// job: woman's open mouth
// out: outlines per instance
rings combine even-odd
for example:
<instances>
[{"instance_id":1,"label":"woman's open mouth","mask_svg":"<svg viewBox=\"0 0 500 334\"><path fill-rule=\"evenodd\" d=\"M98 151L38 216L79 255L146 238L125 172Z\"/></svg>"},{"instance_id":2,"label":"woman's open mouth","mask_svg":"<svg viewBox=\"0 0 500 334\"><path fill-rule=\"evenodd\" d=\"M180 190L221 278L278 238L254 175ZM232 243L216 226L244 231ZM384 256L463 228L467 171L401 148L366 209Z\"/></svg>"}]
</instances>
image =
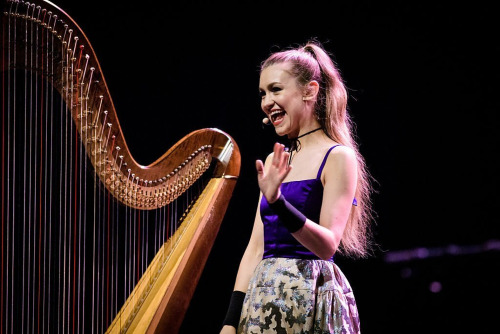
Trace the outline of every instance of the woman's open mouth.
<instances>
[{"instance_id":1,"label":"woman's open mouth","mask_svg":"<svg viewBox=\"0 0 500 334\"><path fill-rule=\"evenodd\" d=\"M284 117L286 113L285 111L281 110L276 110L269 114L269 117L271 121L275 126L277 122L278 123L281 122L281 121Z\"/></svg>"}]
</instances>

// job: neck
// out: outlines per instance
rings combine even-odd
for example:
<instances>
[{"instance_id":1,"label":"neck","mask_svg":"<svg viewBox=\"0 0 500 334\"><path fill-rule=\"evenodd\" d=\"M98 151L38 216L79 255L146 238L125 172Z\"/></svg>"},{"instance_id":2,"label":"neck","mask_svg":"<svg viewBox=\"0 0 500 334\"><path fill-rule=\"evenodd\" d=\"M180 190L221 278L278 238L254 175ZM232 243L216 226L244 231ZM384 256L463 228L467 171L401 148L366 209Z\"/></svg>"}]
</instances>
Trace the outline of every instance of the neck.
<instances>
[{"instance_id":1,"label":"neck","mask_svg":"<svg viewBox=\"0 0 500 334\"><path fill-rule=\"evenodd\" d=\"M290 149L291 151L295 151L297 152L302 148L303 142L307 142L313 137L317 136L318 134L321 135L322 131L322 127L317 127L313 129L305 132L296 137L289 137L290 143Z\"/></svg>"},{"instance_id":2,"label":"neck","mask_svg":"<svg viewBox=\"0 0 500 334\"><path fill-rule=\"evenodd\" d=\"M299 139L303 137L307 136L313 133L321 130L323 128L319 127L317 127L313 129L308 131L305 131L298 136L297 137L289 138L291 140Z\"/></svg>"},{"instance_id":3,"label":"neck","mask_svg":"<svg viewBox=\"0 0 500 334\"><path fill-rule=\"evenodd\" d=\"M321 124L313 117L309 117L309 118L299 120L298 123L299 123L295 131L292 131L287 135L289 140L296 138L310 137L310 135L305 135L308 133L319 128L321 128ZM315 135L321 132L321 131L317 130L319 131L314 132Z\"/></svg>"}]
</instances>

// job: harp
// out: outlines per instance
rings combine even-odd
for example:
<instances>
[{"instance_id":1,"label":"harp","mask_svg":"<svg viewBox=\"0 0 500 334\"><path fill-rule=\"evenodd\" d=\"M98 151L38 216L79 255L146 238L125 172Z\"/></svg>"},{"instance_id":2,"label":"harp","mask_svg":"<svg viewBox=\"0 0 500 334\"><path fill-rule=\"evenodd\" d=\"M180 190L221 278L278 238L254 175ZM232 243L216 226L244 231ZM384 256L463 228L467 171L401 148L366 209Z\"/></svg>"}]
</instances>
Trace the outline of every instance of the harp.
<instances>
[{"instance_id":1,"label":"harp","mask_svg":"<svg viewBox=\"0 0 500 334\"><path fill-rule=\"evenodd\" d=\"M2 0L2 18L1 213L1 233L0 332L75 333L175 333L179 329L232 195L240 171L240 152L234 140L220 129L208 128L189 133L149 166L138 165L128 150L109 91L97 58L85 34L65 12L50 2Z\"/></svg>"}]
</instances>

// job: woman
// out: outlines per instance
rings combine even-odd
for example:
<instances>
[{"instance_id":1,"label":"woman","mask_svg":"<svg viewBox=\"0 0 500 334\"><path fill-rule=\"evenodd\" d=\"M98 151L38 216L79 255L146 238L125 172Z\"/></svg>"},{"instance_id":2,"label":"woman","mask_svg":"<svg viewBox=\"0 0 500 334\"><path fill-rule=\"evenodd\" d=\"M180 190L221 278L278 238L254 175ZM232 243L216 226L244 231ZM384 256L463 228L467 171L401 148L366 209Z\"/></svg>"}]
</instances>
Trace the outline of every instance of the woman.
<instances>
[{"instance_id":1,"label":"woman","mask_svg":"<svg viewBox=\"0 0 500 334\"><path fill-rule=\"evenodd\" d=\"M261 194L251 237L241 261L229 307L221 333L277 333L360 333L360 325L354 296L346 278L334 262L334 254L340 253L346 256L361 257L367 255L370 243L369 224L372 218L370 206L371 185L364 161L354 140L351 121L347 112L347 92L334 62L318 42L309 42L304 46L275 53L262 63L260 75L261 108L279 136L287 136L292 145L288 152L282 144L276 143L273 150L264 163L258 159L256 166Z\"/></svg>"}]
</instances>

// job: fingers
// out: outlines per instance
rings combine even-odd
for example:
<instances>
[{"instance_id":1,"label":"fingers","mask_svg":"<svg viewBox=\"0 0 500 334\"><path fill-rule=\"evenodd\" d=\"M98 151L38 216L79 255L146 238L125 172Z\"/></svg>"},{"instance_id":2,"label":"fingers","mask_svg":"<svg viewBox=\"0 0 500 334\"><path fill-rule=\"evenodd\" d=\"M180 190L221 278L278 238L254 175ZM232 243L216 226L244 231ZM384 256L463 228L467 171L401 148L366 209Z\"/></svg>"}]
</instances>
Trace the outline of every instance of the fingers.
<instances>
[{"instance_id":1,"label":"fingers","mask_svg":"<svg viewBox=\"0 0 500 334\"><path fill-rule=\"evenodd\" d=\"M290 154L289 152L283 151L281 158L280 164L279 167L282 170L284 170L288 168L288 162Z\"/></svg>"},{"instance_id":2,"label":"fingers","mask_svg":"<svg viewBox=\"0 0 500 334\"><path fill-rule=\"evenodd\" d=\"M256 165L257 173L259 174L263 174L264 172L264 165L262 161L260 160L256 160Z\"/></svg>"},{"instance_id":3,"label":"fingers","mask_svg":"<svg viewBox=\"0 0 500 334\"><path fill-rule=\"evenodd\" d=\"M274 145L273 152L273 159L272 164L277 167L281 165L280 164L281 156L284 150L284 145L283 145L279 143L275 143Z\"/></svg>"},{"instance_id":4,"label":"fingers","mask_svg":"<svg viewBox=\"0 0 500 334\"><path fill-rule=\"evenodd\" d=\"M279 143L275 143L273 153L273 165L281 169L285 167L288 162L289 154L290 153L285 151L285 147L284 145Z\"/></svg>"},{"instance_id":5,"label":"fingers","mask_svg":"<svg viewBox=\"0 0 500 334\"><path fill-rule=\"evenodd\" d=\"M288 174L289 170L289 162L290 152L286 151L285 152L285 147L282 143L277 145L278 157L276 163L276 165L279 169L280 170L285 172L285 174Z\"/></svg>"},{"instance_id":6,"label":"fingers","mask_svg":"<svg viewBox=\"0 0 500 334\"><path fill-rule=\"evenodd\" d=\"M287 163L289 163L290 152L285 151L285 146L279 143L275 143L273 151L273 157L271 163L273 169L278 173L275 175L282 179L283 179L287 176L291 169L291 166ZM264 174L264 165L261 160L256 160L256 167L257 171L262 177Z\"/></svg>"}]
</instances>

